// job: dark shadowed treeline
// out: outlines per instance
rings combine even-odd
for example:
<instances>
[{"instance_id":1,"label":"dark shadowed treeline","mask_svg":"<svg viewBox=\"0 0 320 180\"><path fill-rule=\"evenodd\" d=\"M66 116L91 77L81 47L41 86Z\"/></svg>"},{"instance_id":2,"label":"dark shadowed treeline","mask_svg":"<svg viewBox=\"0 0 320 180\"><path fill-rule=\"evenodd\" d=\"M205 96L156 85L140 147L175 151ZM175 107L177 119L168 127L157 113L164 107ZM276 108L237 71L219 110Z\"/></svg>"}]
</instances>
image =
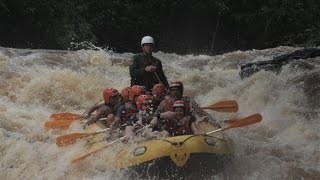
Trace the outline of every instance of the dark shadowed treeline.
<instances>
[{"instance_id":1,"label":"dark shadowed treeline","mask_svg":"<svg viewBox=\"0 0 320 180\"><path fill-rule=\"evenodd\" d=\"M0 0L0 46L23 48L37 48L66 49L70 47L70 42L77 42L88 41L99 46L112 48L118 52L128 51L133 52L140 52L139 43L142 36L148 34L154 36L156 40L157 50L166 52L187 53L203 53L214 54L238 49L265 48L286 45L294 46L299 45L307 46L320 45L320 1L316 0L206 0L135 0L86 0Z\"/></svg>"}]
</instances>

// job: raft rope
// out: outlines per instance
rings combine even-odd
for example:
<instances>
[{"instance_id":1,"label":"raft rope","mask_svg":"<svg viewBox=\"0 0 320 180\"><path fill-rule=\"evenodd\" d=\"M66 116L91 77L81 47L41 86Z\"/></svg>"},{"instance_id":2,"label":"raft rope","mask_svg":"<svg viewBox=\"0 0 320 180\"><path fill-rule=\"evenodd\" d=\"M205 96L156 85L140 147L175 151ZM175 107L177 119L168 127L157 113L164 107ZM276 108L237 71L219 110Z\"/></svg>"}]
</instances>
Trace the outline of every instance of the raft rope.
<instances>
[{"instance_id":1,"label":"raft rope","mask_svg":"<svg viewBox=\"0 0 320 180\"><path fill-rule=\"evenodd\" d=\"M163 140L161 141L167 142L174 146L180 146L184 144L185 142L194 137L199 136L209 137L217 139L221 141L227 142L225 141L227 140L216 137L208 135L193 135L187 138L183 141L179 142L174 142L164 139L157 139L159 140Z\"/></svg>"}]
</instances>

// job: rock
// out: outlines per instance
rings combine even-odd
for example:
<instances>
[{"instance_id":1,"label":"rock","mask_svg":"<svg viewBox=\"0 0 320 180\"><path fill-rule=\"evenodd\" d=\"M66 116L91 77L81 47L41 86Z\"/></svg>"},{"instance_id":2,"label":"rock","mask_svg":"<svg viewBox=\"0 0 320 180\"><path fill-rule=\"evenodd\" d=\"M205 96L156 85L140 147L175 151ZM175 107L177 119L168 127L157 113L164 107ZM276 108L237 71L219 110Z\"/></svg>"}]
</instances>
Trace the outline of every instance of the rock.
<instances>
[{"instance_id":1,"label":"rock","mask_svg":"<svg viewBox=\"0 0 320 180\"><path fill-rule=\"evenodd\" d=\"M304 49L295 51L291 53L282 55L274 58L272 60L255 62L253 63L248 63L244 65L241 66L241 69L240 74L241 78L245 78L250 76L255 73L261 70L270 71L278 73L281 69L283 65L285 65L289 63L295 62L300 59L305 59L314 58L318 56L320 56L320 49L316 48L306 48ZM302 68L305 67L309 69L313 67L305 63L298 63L295 65L301 65Z\"/></svg>"}]
</instances>

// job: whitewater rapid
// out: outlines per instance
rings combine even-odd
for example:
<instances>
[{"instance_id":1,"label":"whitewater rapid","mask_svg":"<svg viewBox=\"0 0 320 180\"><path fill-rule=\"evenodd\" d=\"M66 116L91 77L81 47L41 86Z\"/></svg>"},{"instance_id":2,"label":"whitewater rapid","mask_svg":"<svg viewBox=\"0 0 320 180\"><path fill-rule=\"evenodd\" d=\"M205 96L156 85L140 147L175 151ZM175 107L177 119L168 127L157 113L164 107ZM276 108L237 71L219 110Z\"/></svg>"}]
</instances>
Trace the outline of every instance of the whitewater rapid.
<instances>
[{"instance_id":1,"label":"whitewater rapid","mask_svg":"<svg viewBox=\"0 0 320 180\"><path fill-rule=\"evenodd\" d=\"M240 78L239 73L241 64L272 59L272 57L295 51L300 48L286 47L278 47L274 49L238 51L215 56L199 55L181 55L158 52L153 55L162 60L164 72L169 80L181 80L185 86L185 95L192 96L202 107L221 100L235 99L239 104L239 112L230 114L210 112L218 121L245 116L260 112L263 117L263 121L252 126L227 130L226 132L234 142L234 155L221 174L215 175L212 179L248 180L253 179L320 179L320 84L320 58L310 59L314 69L305 69L289 64L284 66L279 73L261 71L244 80ZM129 74L128 67L132 53L117 54L111 51L95 50L62 51L0 48L0 179L127 179L122 172L105 170L103 160L98 156L89 161L75 165L70 164L71 157L80 153L84 144L80 143L65 149L58 148L55 143L58 132L44 130L43 125L52 113L67 112L83 113L86 109L102 99L102 90L106 87L113 87L119 90L129 85ZM66 133L81 131L81 126L73 126Z\"/></svg>"}]
</instances>

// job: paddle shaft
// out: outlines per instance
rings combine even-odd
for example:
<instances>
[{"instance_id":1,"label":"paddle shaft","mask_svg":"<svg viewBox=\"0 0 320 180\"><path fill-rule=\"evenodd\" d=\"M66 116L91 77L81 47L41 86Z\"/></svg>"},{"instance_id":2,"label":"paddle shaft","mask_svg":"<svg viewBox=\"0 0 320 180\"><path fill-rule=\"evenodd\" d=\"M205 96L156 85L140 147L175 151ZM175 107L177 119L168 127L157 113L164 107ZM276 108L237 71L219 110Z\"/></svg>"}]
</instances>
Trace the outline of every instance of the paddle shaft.
<instances>
[{"instance_id":1,"label":"paddle shaft","mask_svg":"<svg viewBox=\"0 0 320 180\"><path fill-rule=\"evenodd\" d=\"M88 137L94 135L104 132L108 131L111 128L105 128L107 129L103 129L92 133L75 133L62 136L58 137L56 140L56 142L57 146L62 147L72 144L76 143L77 140L80 139Z\"/></svg>"},{"instance_id":2,"label":"paddle shaft","mask_svg":"<svg viewBox=\"0 0 320 180\"><path fill-rule=\"evenodd\" d=\"M89 152L84 155L78 157L72 160L71 162L74 163L84 159L89 156L98 152L111 145L118 142L123 140L124 138L125 140L125 137L121 137L121 138L106 144L102 146L97 149L93 150Z\"/></svg>"},{"instance_id":3,"label":"paddle shaft","mask_svg":"<svg viewBox=\"0 0 320 180\"><path fill-rule=\"evenodd\" d=\"M95 135L100 133L105 132L109 130L110 130L110 128L106 128L106 129L99 130L95 132L91 133L87 133L90 135Z\"/></svg>"},{"instance_id":4,"label":"paddle shaft","mask_svg":"<svg viewBox=\"0 0 320 180\"><path fill-rule=\"evenodd\" d=\"M110 130L110 128L106 128L106 129L99 130L95 132L87 133L74 133L57 137L56 139L56 143L59 147L63 147L68 145L76 143L76 140L79 139L85 138L89 136L95 135ZM128 124L124 124L120 126L123 127L127 125Z\"/></svg>"},{"instance_id":5,"label":"paddle shaft","mask_svg":"<svg viewBox=\"0 0 320 180\"><path fill-rule=\"evenodd\" d=\"M223 131L230 128L231 127L223 127L225 128L221 128L210 132L206 133L207 135L215 133L222 131Z\"/></svg>"}]
</instances>

